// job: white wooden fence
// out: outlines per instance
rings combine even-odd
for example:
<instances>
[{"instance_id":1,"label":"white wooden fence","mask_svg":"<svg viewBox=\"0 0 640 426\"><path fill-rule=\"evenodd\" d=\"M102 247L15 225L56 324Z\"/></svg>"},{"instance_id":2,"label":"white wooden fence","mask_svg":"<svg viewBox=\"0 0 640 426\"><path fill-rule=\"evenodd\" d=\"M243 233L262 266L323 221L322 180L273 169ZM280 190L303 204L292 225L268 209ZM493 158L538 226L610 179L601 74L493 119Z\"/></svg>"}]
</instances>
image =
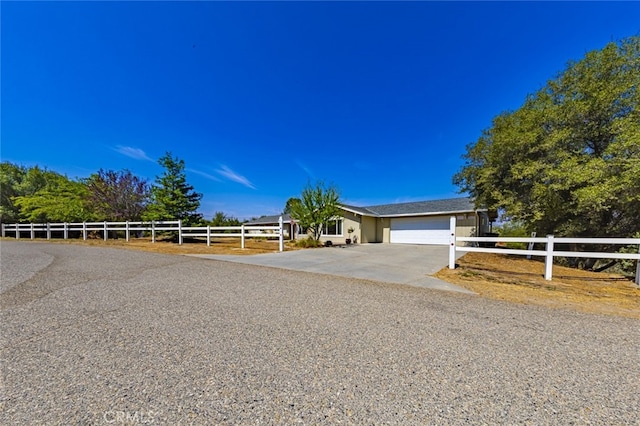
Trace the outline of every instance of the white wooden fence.
<instances>
[{"instance_id":1,"label":"white wooden fence","mask_svg":"<svg viewBox=\"0 0 640 426\"><path fill-rule=\"evenodd\" d=\"M545 256L545 280L552 280L553 257L560 257L598 258L603 259L629 259L638 261L635 280L636 285L640 286L640 238L556 238L552 235L534 238L520 237L457 237L455 232L456 226L456 219L453 215L450 219L450 236L449 269L455 269L456 252L477 252L537 256ZM588 244L627 245L638 245L638 254L628 253L558 251L554 250L554 243L577 244ZM541 243L545 244L545 250L517 249L478 247L457 245L459 242L470 243L487 242L491 243L500 242Z\"/></svg>"},{"instance_id":2,"label":"white wooden fence","mask_svg":"<svg viewBox=\"0 0 640 426\"><path fill-rule=\"evenodd\" d=\"M245 238L279 238L279 251L284 251L283 224L282 217L280 217L278 226L239 226L217 227L208 226L200 227L184 227L181 220L172 221L126 222L92 222L70 223L55 223L1 224L1 237L14 236L17 240L28 234L28 238L44 237L48 240L58 238L69 239L69 232L78 232L82 234L83 240L87 240L89 232L101 232L105 241L107 240L109 231L125 231L126 241L130 241L131 232L150 232L154 244L157 231L173 231L178 233L178 243L182 245L185 237L206 237L207 246L211 246L211 237L241 237L241 248L245 248Z\"/></svg>"}]
</instances>

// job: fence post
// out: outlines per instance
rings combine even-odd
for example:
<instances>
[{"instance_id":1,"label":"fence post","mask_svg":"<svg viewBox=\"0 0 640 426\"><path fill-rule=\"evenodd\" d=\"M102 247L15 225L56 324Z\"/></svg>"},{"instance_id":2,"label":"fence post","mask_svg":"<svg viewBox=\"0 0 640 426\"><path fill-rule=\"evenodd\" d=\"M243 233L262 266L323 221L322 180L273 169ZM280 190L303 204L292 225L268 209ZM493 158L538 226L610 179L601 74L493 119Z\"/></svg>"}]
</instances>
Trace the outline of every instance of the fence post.
<instances>
[{"instance_id":1,"label":"fence post","mask_svg":"<svg viewBox=\"0 0 640 426\"><path fill-rule=\"evenodd\" d=\"M178 223L179 241L179 245L182 245L183 243L182 226L182 220L179 220Z\"/></svg>"},{"instance_id":2,"label":"fence post","mask_svg":"<svg viewBox=\"0 0 640 426\"><path fill-rule=\"evenodd\" d=\"M16 223L15 225L16 233L16 239L20 239L20 224Z\"/></svg>"},{"instance_id":3,"label":"fence post","mask_svg":"<svg viewBox=\"0 0 640 426\"><path fill-rule=\"evenodd\" d=\"M211 243L211 226L209 225L207 225L207 246L210 247Z\"/></svg>"},{"instance_id":4,"label":"fence post","mask_svg":"<svg viewBox=\"0 0 640 426\"><path fill-rule=\"evenodd\" d=\"M155 220L152 220L151 224L152 234L152 243L155 243Z\"/></svg>"},{"instance_id":5,"label":"fence post","mask_svg":"<svg viewBox=\"0 0 640 426\"><path fill-rule=\"evenodd\" d=\"M450 220L450 236L449 259L449 269L455 269L456 245L456 217L451 215Z\"/></svg>"},{"instance_id":6,"label":"fence post","mask_svg":"<svg viewBox=\"0 0 640 426\"><path fill-rule=\"evenodd\" d=\"M87 239L87 226L86 221L83 221L83 231L82 229L83 235L83 240L86 241Z\"/></svg>"},{"instance_id":7,"label":"fence post","mask_svg":"<svg viewBox=\"0 0 640 426\"><path fill-rule=\"evenodd\" d=\"M536 244L532 241L528 243L528 250L531 251L534 249L534 244ZM537 234L536 232L532 232L531 234L531 238L535 238ZM531 260L533 255L529 254L525 257L529 260Z\"/></svg>"},{"instance_id":8,"label":"fence post","mask_svg":"<svg viewBox=\"0 0 640 426\"><path fill-rule=\"evenodd\" d=\"M48 221L46 225L47 236L47 240L50 240L51 238L51 229L50 224Z\"/></svg>"},{"instance_id":9,"label":"fence post","mask_svg":"<svg viewBox=\"0 0 640 426\"><path fill-rule=\"evenodd\" d=\"M245 249L245 226L243 223L241 226L241 249Z\"/></svg>"},{"instance_id":10,"label":"fence post","mask_svg":"<svg viewBox=\"0 0 640 426\"><path fill-rule=\"evenodd\" d=\"M103 235L104 241L107 241L108 235L108 230L107 221L104 221L103 228Z\"/></svg>"},{"instance_id":11,"label":"fence post","mask_svg":"<svg viewBox=\"0 0 640 426\"><path fill-rule=\"evenodd\" d=\"M6 235L5 232L5 228L4 223L0 223L1 236L3 239Z\"/></svg>"},{"instance_id":12,"label":"fence post","mask_svg":"<svg viewBox=\"0 0 640 426\"><path fill-rule=\"evenodd\" d=\"M545 264L545 280L551 281L552 279L553 256L554 246L554 235L547 235L546 249Z\"/></svg>"},{"instance_id":13,"label":"fence post","mask_svg":"<svg viewBox=\"0 0 640 426\"><path fill-rule=\"evenodd\" d=\"M635 284L640 287L640 259L635 262L637 262L636 273ZM638 254L640 254L640 245L639 243L638 250Z\"/></svg>"},{"instance_id":14,"label":"fence post","mask_svg":"<svg viewBox=\"0 0 640 426\"><path fill-rule=\"evenodd\" d=\"M129 222L127 219L126 223L125 228L126 226L126 241L129 242L130 238L130 231L129 226Z\"/></svg>"},{"instance_id":15,"label":"fence post","mask_svg":"<svg viewBox=\"0 0 640 426\"><path fill-rule=\"evenodd\" d=\"M68 226L67 222L64 222L63 227L63 237L65 240L68 239Z\"/></svg>"},{"instance_id":16,"label":"fence post","mask_svg":"<svg viewBox=\"0 0 640 426\"><path fill-rule=\"evenodd\" d=\"M283 227L283 219L281 215L279 218L279 251L282 252L284 251L284 246Z\"/></svg>"},{"instance_id":17,"label":"fence post","mask_svg":"<svg viewBox=\"0 0 640 426\"><path fill-rule=\"evenodd\" d=\"M35 236L34 223L31 223L30 226L30 238L31 240L35 239Z\"/></svg>"}]
</instances>

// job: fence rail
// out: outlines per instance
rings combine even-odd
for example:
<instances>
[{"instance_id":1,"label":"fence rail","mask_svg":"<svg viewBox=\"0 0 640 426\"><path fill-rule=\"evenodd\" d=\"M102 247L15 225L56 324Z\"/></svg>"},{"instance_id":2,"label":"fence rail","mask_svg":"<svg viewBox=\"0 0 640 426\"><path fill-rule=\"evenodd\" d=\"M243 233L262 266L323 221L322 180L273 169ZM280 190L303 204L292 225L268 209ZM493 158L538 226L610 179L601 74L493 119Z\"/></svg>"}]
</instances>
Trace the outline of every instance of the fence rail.
<instances>
[{"instance_id":1,"label":"fence rail","mask_svg":"<svg viewBox=\"0 0 640 426\"><path fill-rule=\"evenodd\" d=\"M602 259L628 259L637 261L635 284L640 287L640 238L567 238L550 235L546 237L457 237L455 232L456 226L456 217L450 217L450 234L449 269L455 269L456 252L477 252L507 254L534 256L545 256L545 280L552 280L553 257L597 258ZM560 251L554 250L554 244L578 244L601 245L638 245L638 253L617 253L590 251ZM531 248L533 243L545 244L545 250L517 249L464 246L458 246L462 243L482 243L501 242L508 243L512 242L529 243Z\"/></svg>"},{"instance_id":2,"label":"fence rail","mask_svg":"<svg viewBox=\"0 0 640 426\"><path fill-rule=\"evenodd\" d=\"M178 233L178 243L182 245L185 237L205 237L207 241L207 246L211 246L211 237L241 237L241 248L245 249L245 238L279 238L279 251L284 251L283 226L282 218L279 219L279 226L237 226L215 227L211 226L195 227L184 227L181 220L171 221L143 221L105 222L47 223L10 224L0 224L2 237L13 236L18 240L26 233L30 239L35 239L38 235L45 236L47 240L60 236L64 239L69 239L69 232L78 232L82 234L83 240L87 240L89 232L101 232L106 242L110 231L125 231L126 241L130 241L131 232L150 232L152 237L152 243L156 242L156 233L160 231L173 231Z\"/></svg>"}]
</instances>

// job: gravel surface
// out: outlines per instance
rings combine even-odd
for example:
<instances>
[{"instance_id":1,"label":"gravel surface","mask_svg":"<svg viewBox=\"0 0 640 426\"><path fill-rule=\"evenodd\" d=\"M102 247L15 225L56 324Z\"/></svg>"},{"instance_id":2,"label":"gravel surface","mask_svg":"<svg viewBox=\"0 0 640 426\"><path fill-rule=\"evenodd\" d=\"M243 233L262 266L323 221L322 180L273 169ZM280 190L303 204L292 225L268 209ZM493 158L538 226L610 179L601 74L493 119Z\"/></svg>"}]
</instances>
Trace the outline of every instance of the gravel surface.
<instances>
[{"instance_id":1,"label":"gravel surface","mask_svg":"<svg viewBox=\"0 0 640 426\"><path fill-rule=\"evenodd\" d=\"M186 257L93 247L5 241L0 244L2 276L1 315L2 331L0 417L1 425L68 424L603 424L640 424L640 321L503 303L462 294Z\"/></svg>"}]
</instances>

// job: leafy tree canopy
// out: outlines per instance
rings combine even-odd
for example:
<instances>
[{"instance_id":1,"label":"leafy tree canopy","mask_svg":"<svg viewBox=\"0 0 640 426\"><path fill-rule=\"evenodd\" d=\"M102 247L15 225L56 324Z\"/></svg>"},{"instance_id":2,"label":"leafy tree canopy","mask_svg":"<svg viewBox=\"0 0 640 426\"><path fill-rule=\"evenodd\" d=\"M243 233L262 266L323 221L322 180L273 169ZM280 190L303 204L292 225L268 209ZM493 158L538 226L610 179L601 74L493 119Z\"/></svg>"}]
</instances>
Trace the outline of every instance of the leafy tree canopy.
<instances>
[{"instance_id":1,"label":"leafy tree canopy","mask_svg":"<svg viewBox=\"0 0 640 426\"><path fill-rule=\"evenodd\" d=\"M211 221L210 220L210 225L215 227L228 226L239 226L243 223L236 218L231 216L227 216L226 214L221 211L217 211L214 215Z\"/></svg>"},{"instance_id":2,"label":"leafy tree canopy","mask_svg":"<svg viewBox=\"0 0 640 426\"><path fill-rule=\"evenodd\" d=\"M82 191L74 182L70 181L67 177L55 172L35 166L30 168L3 161L0 165L0 221L5 223L16 222L30 218L34 221L46 221L54 217L76 218L79 211L86 211L86 205L75 197ZM64 206L64 199L56 199L56 197L64 197L66 193L71 195L68 205Z\"/></svg>"},{"instance_id":3,"label":"leafy tree canopy","mask_svg":"<svg viewBox=\"0 0 640 426\"><path fill-rule=\"evenodd\" d=\"M104 170L100 169L97 173L90 176L86 181L90 205L100 220L119 221L129 220L133 221L140 220L146 208L150 194L150 189L146 180L137 177L127 170L122 171Z\"/></svg>"},{"instance_id":4,"label":"leafy tree canopy","mask_svg":"<svg viewBox=\"0 0 640 426\"><path fill-rule=\"evenodd\" d=\"M321 181L312 186L310 183L303 189L299 202L291 203L291 215L303 228L308 229L312 236L316 241L320 238L323 226L330 220L340 214L340 209L338 208L339 192L335 186L331 185L327 186Z\"/></svg>"},{"instance_id":5,"label":"leafy tree canopy","mask_svg":"<svg viewBox=\"0 0 640 426\"><path fill-rule=\"evenodd\" d=\"M630 236L640 229L640 37L632 37L617 43L610 43L601 50L589 52L579 61L569 63L564 71L533 95L528 96L522 107L516 111L503 113L494 118L492 127L486 130L476 142L467 146L464 165L453 179L462 191L471 194L479 205L504 211L506 218L515 220L541 235L550 234L573 236Z\"/></svg>"},{"instance_id":6,"label":"leafy tree canopy","mask_svg":"<svg viewBox=\"0 0 640 426\"><path fill-rule=\"evenodd\" d=\"M195 192L194 187L187 183L186 178L184 160L173 157L169 151L157 161L165 170L163 174L156 177L155 185L152 185L151 192L151 202L145 214L145 220L172 220L181 219L187 224L196 224L202 221L202 215L196 212L200 205L202 194Z\"/></svg>"},{"instance_id":7,"label":"leafy tree canopy","mask_svg":"<svg viewBox=\"0 0 640 426\"><path fill-rule=\"evenodd\" d=\"M86 186L81 182L70 180L65 176L52 172L46 172L46 186L32 194L14 197L13 202L20 210L20 218L28 222L80 222L94 219L86 200L88 194Z\"/></svg>"},{"instance_id":8,"label":"leafy tree canopy","mask_svg":"<svg viewBox=\"0 0 640 426\"><path fill-rule=\"evenodd\" d=\"M26 168L7 162L2 162L0 165L0 222L6 223L17 222L19 218L19 208L13 203L13 198L22 195L20 188L26 173Z\"/></svg>"},{"instance_id":9,"label":"leafy tree canopy","mask_svg":"<svg viewBox=\"0 0 640 426\"><path fill-rule=\"evenodd\" d=\"M291 214L295 204L298 204L302 201L298 198L296 197L292 197L287 200L285 207L283 211L283 214Z\"/></svg>"}]
</instances>

